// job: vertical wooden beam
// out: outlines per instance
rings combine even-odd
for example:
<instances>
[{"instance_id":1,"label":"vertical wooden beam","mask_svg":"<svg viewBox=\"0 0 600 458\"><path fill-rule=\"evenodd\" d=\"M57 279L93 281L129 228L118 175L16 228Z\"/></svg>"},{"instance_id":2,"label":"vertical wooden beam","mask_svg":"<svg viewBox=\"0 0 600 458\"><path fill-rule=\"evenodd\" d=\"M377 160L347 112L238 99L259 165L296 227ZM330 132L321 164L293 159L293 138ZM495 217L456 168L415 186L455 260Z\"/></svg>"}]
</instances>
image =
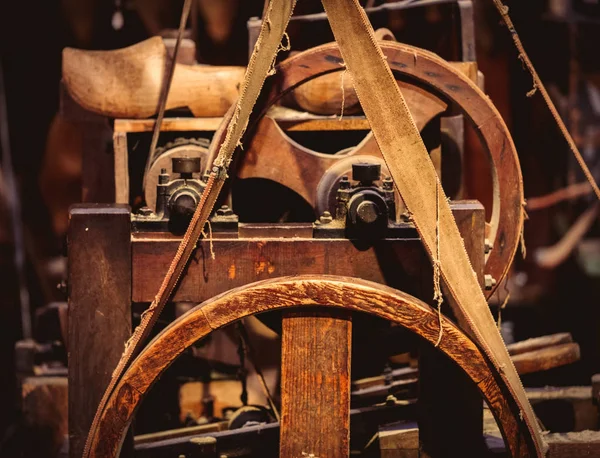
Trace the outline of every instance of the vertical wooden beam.
<instances>
[{"instance_id":1,"label":"vertical wooden beam","mask_svg":"<svg viewBox=\"0 0 600 458\"><path fill-rule=\"evenodd\" d=\"M282 403L280 437L280 458L324 457L331 458L348 457L349 453L350 364L351 350L351 315L346 312L326 311L312 311L285 312L283 320L282 346L281 399Z\"/></svg>"},{"instance_id":2,"label":"vertical wooden beam","mask_svg":"<svg viewBox=\"0 0 600 458\"><path fill-rule=\"evenodd\" d=\"M419 388L418 411L419 437L421 457L434 458L453 456L486 456L483 435L483 401L477 388L460 368L431 345L424 342L419 349ZM474 270L483 286L485 222L485 210L479 202L473 201L468 205L462 206L453 213L462 236ZM450 308L446 305L443 309L445 315L451 315Z\"/></svg>"},{"instance_id":3,"label":"vertical wooden beam","mask_svg":"<svg viewBox=\"0 0 600 458\"><path fill-rule=\"evenodd\" d=\"M68 237L68 259L69 317L68 321L69 359L69 381L68 385L70 458L79 458L82 454L86 436L91 425L97 406L124 349L124 345L131 334L131 264L130 211L126 205L86 204L73 207L70 211L70 221Z\"/></svg>"},{"instance_id":4,"label":"vertical wooden beam","mask_svg":"<svg viewBox=\"0 0 600 458\"><path fill-rule=\"evenodd\" d=\"M129 204L130 189L129 166L127 134L126 132L114 132L113 136L114 158L114 172L115 194L115 202L122 204Z\"/></svg>"}]
</instances>

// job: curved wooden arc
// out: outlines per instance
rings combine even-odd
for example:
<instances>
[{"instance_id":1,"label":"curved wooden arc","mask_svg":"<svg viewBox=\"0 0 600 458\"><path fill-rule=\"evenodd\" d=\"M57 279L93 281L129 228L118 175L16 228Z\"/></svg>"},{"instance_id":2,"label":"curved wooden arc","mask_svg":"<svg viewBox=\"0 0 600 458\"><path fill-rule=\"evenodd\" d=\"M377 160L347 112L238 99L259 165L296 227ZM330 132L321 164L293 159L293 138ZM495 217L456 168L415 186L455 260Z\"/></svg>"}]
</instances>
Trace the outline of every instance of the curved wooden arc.
<instances>
[{"instance_id":1,"label":"curved wooden arc","mask_svg":"<svg viewBox=\"0 0 600 458\"><path fill-rule=\"evenodd\" d=\"M89 456L100 458L117 457L136 410L142 400L153 384L174 360L188 347L214 330L253 314L295 307L335 307L353 311L370 313L401 325L433 344L437 341L439 330L437 313L424 303L409 295L385 286L354 278L323 276L306 276L281 278L256 283L232 290L195 307L161 332L140 354L125 373L112 394L102 415L97 429L92 432L91 451ZM507 446L513 457L536 456L535 445L525 423L520 419L519 410L512 397L506 394L507 388L476 345L449 320L442 319L443 335L438 348L462 368L469 377L478 387L498 422Z\"/></svg>"},{"instance_id":2,"label":"curved wooden arc","mask_svg":"<svg viewBox=\"0 0 600 458\"><path fill-rule=\"evenodd\" d=\"M486 256L486 274L492 275L499 285L508 271L518 247L523 223L523 206L524 199L522 177L516 150L510 134L501 116L489 99L473 82L447 62L430 52L403 44L383 40L380 45L397 80L401 82L408 82L426 89L444 101L456 104L475 127L490 161L493 183L493 206L490 219L491 227L489 238L493 245L491 252ZM342 71L344 67L337 44L331 43L302 52L282 62L277 68L265 110L295 88L322 75ZM492 290L487 292L488 297L492 294Z\"/></svg>"},{"instance_id":3,"label":"curved wooden arc","mask_svg":"<svg viewBox=\"0 0 600 458\"><path fill-rule=\"evenodd\" d=\"M318 186L322 178L331 167L350 157L357 156L367 156L379 158L379 162L383 162L381 154L375 143L375 148L371 147L374 142L370 133L362 142L351 150L342 154L324 154L309 149L299 144L286 135L274 119L266 115L258 124L250 142L245 149L243 158L236 170L238 178L259 178L272 180L293 190L308 202L313 208L317 208L318 192ZM382 174L388 173L385 164L382 168Z\"/></svg>"}]
</instances>

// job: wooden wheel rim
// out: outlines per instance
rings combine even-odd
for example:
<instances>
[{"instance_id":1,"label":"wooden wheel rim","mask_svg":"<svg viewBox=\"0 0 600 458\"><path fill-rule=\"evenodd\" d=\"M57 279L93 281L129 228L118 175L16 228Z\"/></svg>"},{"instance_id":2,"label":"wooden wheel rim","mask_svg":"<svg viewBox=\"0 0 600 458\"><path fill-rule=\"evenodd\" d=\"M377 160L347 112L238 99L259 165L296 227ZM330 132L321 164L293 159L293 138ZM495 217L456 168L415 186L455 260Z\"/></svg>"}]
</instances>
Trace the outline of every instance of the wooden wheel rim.
<instances>
[{"instance_id":1,"label":"wooden wheel rim","mask_svg":"<svg viewBox=\"0 0 600 458\"><path fill-rule=\"evenodd\" d=\"M297 307L333 307L368 313L396 322L433 344L437 341L439 331L438 316L428 305L409 295L385 286L354 278L327 276L304 276L300 277L287 277L259 282L235 289L200 304L167 327L143 350L123 376L110 397L91 442L90 457L118 457L124 438L138 406L152 385L175 359L188 347L211 332L247 316L268 311ZM450 321L442 318L443 336L438 348L460 366L479 389L495 417L512 457L536 456L535 446L526 424L520 419L519 410L512 397L503 395L508 392L500 376L496 374L476 345Z\"/></svg>"}]
</instances>

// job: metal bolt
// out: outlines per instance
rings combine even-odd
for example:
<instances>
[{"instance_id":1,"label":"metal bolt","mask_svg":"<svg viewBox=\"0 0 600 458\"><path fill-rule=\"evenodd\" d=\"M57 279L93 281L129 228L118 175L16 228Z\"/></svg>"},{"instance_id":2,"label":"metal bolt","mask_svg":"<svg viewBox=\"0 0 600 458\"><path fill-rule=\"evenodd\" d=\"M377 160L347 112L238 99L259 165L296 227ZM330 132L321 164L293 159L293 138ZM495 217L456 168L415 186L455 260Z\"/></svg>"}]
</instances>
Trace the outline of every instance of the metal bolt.
<instances>
[{"instance_id":1,"label":"metal bolt","mask_svg":"<svg viewBox=\"0 0 600 458\"><path fill-rule=\"evenodd\" d=\"M383 189L387 191L389 191L393 190L393 182L391 178L392 177L386 177L383 181Z\"/></svg>"},{"instance_id":2,"label":"metal bolt","mask_svg":"<svg viewBox=\"0 0 600 458\"><path fill-rule=\"evenodd\" d=\"M357 215L360 220L365 223L368 224L374 223L378 218L380 213L378 207L374 202L368 201L362 201L358 206L356 210Z\"/></svg>"},{"instance_id":3,"label":"metal bolt","mask_svg":"<svg viewBox=\"0 0 600 458\"><path fill-rule=\"evenodd\" d=\"M222 205L216 212L216 214L219 216L229 216L233 215L233 213L232 209L229 208L228 205Z\"/></svg>"},{"instance_id":4,"label":"metal bolt","mask_svg":"<svg viewBox=\"0 0 600 458\"><path fill-rule=\"evenodd\" d=\"M339 188L342 189L349 189L351 185L349 180L348 176L343 176L339 184Z\"/></svg>"},{"instance_id":5,"label":"metal bolt","mask_svg":"<svg viewBox=\"0 0 600 458\"><path fill-rule=\"evenodd\" d=\"M484 250L485 254L487 254L492 251L493 246L489 239L486 238L484 241Z\"/></svg>"},{"instance_id":6,"label":"metal bolt","mask_svg":"<svg viewBox=\"0 0 600 458\"><path fill-rule=\"evenodd\" d=\"M484 280L485 288L486 290L490 290L495 286L497 282L495 278L488 274L484 275Z\"/></svg>"},{"instance_id":7,"label":"metal bolt","mask_svg":"<svg viewBox=\"0 0 600 458\"><path fill-rule=\"evenodd\" d=\"M61 280L56 286L57 289L62 295L66 296L68 291L68 286L66 280Z\"/></svg>"},{"instance_id":8,"label":"metal bolt","mask_svg":"<svg viewBox=\"0 0 600 458\"><path fill-rule=\"evenodd\" d=\"M329 211L325 211L322 215L319 220L321 224L327 224L332 222L333 220L331 213Z\"/></svg>"},{"instance_id":9,"label":"metal bolt","mask_svg":"<svg viewBox=\"0 0 600 458\"><path fill-rule=\"evenodd\" d=\"M150 207L144 206L139 209L137 213L142 216L149 216L153 213Z\"/></svg>"}]
</instances>

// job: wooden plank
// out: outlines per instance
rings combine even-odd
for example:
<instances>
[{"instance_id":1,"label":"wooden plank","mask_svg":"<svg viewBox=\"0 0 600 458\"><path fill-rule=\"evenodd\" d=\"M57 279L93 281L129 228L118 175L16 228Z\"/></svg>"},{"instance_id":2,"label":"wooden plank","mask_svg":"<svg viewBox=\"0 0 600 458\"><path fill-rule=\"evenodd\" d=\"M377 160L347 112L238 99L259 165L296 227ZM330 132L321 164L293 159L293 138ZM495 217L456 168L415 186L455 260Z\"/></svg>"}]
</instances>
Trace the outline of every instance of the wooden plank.
<instances>
[{"instance_id":1,"label":"wooden plank","mask_svg":"<svg viewBox=\"0 0 600 458\"><path fill-rule=\"evenodd\" d=\"M507 345L507 349L511 355L515 355L537 350L556 345L569 343L573 342L572 335L569 333L557 333L559 334L546 335L517 342Z\"/></svg>"},{"instance_id":2,"label":"wooden plank","mask_svg":"<svg viewBox=\"0 0 600 458\"><path fill-rule=\"evenodd\" d=\"M361 278L390 286L421 298L424 286L431 288L431 269L420 241L416 236L409 235L405 238L381 240L368 249L358 249L350 240L336 239L314 239L305 235L313 233L295 224L291 231L295 238L287 238L280 229L276 231L266 225L261 236L256 226L251 227L240 226L240 238L220 238L221 234L213 233L212 248L215 253L215 260L211 256L211 242L204 240L200 241L184 276L174 294L174 301L201 302L230 289L261 280L289 275L326 274ZM179 245L180 238L170 234L160 233L133 233L132 238L132 257L133 281L132 298L134 302L152 302ZM484 208L473 200L453 204L454 217L469 227L477 227L470 215L473 211L482 212ZM473 262L483 262L483 250ZM482 237L481 231L474 237ZM241 237L253 233L252 237Z\"/></svg>"},{"instance_id":3,"label":"wooden plank","mask_svg":"<svg viewBox=\"0 0 600 458\"><path fill-rule=\"evenodd\" d=\"M121 204L129 204L130 188L129 165L128 151L127 134L123 132L116 132L113 135L114 159L115 200L116 203Z\"/></svg>"},{"instance_id":4,"label":"wooden plank","mask_svg":"<svg viewBox=\"0 0 600 458\"><path fill-rule=\"evenodd\" d=\"M573 363L580 360L580 349L578 343L565 343L567 344L556 345L538 350L519 354L512 356L512 359L519 374L524 374L543 371Z\"/></svg>"},{"instance_id":5,"label":"wooden plank","mask_svg":"<svg viewBox=\"0 0 600 458\"><path fill-rule=\"evenodd\" d=\"M281 238L225 239L213 238L212 244L216 259L211 258L210 241L201 240L186 273L174 294L174 301L201 302L230 289L261 280L284 276L308 274L325 274L357 277L388 285L415 295L421 291L420 285L425 271L431 272L419 239L401 239L382 241L367 250L359 250L349 240L297 239ZM169 236L161 239L157 234L133 237L133 302L148 302L152 301L178 247L179 239ZM427 276L427 284L431 282L431 276Z\"/></svg>"},{"instance_id":6,"label":"wooden plank","mask_svg":"<svg viewBox=\"0 0 600 458\"><path fill-rule=\"evenodd\" d=\"M545 458L569 458L596 457L600 456L600 432L596 431L583 431L574 433L552 433L544 436L549 448Z\"/></svg>"},{"instance_id":7,"label":"wooden plank","mask_svg":"<svg viewBox=\"0 0 600 458\"><path fill-rule=\"evenodd\" d=\"M397 424L380 428L378 434L380 454L382 458L419 458L419 431L416 423L410 422L401 422Z\"/></svg>"},{"instance_id":8,"label":"wooden plank","mask_svg":"<svg viewBox=\"0 0 600 458\"><path fill-rule=\"evenodd\" d=\"M365 116L350 116L339 119L338 117L311 115L305 113L290 111L293 115L274 118L282 129L292 131L335 131L358 130L370 130L370 126ZM222 117L207 117L205 118L165 118L161 127L161 131L204 131L208 132L217 130L222 121ZM155 123L155 119L117 119L114 123L115 132L128 133L151 132Z\"/></svg>"},{"instance_id":9,"label":"wooden plank","mask_svg":"<svg viewBox=\"0 0 600 458\"><path fill-rule=\"evenodd\" d=\"M82 455L86 437L98 404L124 349L124 345L131 333L131 252L129 207L122 205L89 204L76 206L71 209L68 238L69 264L69 321L69 434L70 440L69 457L78 458Z\"/></svg>"},{"instance_id":10,"label":"wooden plank","mask_svg":"<svg viewBox=\"0 0 600 458\"><path fill-rule=\"evenodd\" d=\"M340 458L349 456L350 365L351 347L351 314L333 311L285 312L283 320L282 343L281 397L282 403L280 437L280 457L285 458L308 457L323 457Z\"/></svg>"}]
</instances>

